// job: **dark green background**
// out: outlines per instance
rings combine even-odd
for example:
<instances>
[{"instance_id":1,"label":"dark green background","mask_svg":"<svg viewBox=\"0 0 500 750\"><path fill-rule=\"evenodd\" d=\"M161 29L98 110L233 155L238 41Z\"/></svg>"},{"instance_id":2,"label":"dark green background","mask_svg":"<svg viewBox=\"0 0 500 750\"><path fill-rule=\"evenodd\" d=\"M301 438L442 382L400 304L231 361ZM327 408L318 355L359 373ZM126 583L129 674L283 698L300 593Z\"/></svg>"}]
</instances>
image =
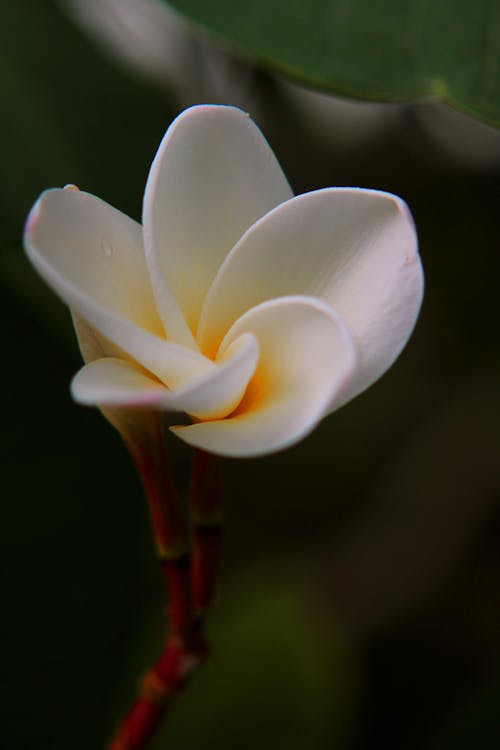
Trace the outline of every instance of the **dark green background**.
<instances>
[{"instance_id":1,"label":"dark green background","mask_svg":"<svg viewBox=\"0 0 500 750\"><path fill-rule=\"evenodd\" d=\"M299 750L364 750L380 744L388 750L486 749L499 747L498 706L500 698L499 459L498 169L469 170L448 158L420 131L413 107L406 108L399 125L354 151L316 137L263 70L251 73L256 115L297 192L332 185L358 185L397 192L408 201L417 222L427 283L425 302L416 333L396 366L368 392L324 422L307 441L282 454L254 461L225 461L226 540L219 595L209 633L215 645L213 659L178 704L154 748L287 748ZM139 483L117 436L97 412L72 405L67 386L80 361L67 311L38 280L21 253L21 230L28 209L43 188L73 182L138 218L147 170L161 135L190 93L168 91L122 67L84 36L54 3L25 0L0 4L0 154L3 173L0 206L0 272L3 331L3 446L1 746L9 750L87 750L101 747L133 694L138 676L160 649L163 623L161 582L151 547L146 509ZM173 437L168 444L177 483L185 492L191 452Z\"/></svg>"}]
</instances>

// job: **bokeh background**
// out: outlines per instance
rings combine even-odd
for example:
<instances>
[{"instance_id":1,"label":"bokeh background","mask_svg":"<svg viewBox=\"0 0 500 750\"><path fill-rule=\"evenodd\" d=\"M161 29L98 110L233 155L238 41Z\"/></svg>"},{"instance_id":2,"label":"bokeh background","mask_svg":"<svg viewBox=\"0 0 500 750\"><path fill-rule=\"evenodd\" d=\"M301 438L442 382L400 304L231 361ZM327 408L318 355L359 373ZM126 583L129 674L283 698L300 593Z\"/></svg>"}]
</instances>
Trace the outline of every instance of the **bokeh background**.
<instances>
[{"instance_id":1,"label":"bokeh background","mask_svg":"<svg viewBox=\"0 0 500 750\"><path fill-rule=\"evenodd\" d=\"M2 486L1 746L9 750L85 750L102 747L133 694L139 674L160 650L164 625L163 593L149 535L149 522L141 488L118 437L98 413L72 404L67 386L80 361L67 310L38 279L22 254L21 233L26 213L42 189L73 182L138 219L148 167L165 128L183 107L200 101L243 105L263 128L297 193L330 185L363 186L396 192L408 202L416 220L427 283L425 302L415 334L398 362L378 384L327 420L306 441L282 454L252 461L224 462L226 534L218 598L209 629L214 657L177 704L153 748L364 750L379 745L389 750L483 750L500 747L500 549L498 219L500 132L433 101L381 105L353 102L310 91L236 55L151 1L3 0L0 4L0 276L3 329ZM170 459L181 494L186 492L191 452L172 437L169 441Z\"/></svg>"}]
</instances>

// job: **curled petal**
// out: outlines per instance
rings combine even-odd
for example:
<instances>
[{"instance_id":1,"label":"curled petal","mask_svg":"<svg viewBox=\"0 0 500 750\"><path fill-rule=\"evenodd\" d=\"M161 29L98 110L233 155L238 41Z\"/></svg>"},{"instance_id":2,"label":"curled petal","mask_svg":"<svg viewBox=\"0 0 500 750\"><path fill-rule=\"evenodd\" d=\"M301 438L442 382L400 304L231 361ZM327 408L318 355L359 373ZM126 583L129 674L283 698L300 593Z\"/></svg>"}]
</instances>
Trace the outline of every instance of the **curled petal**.
<instances>
[{"instance_id":1,"label":"curled petal","mask_svg":"<svg viewBox=\"0 0 500 750\"><path fill-rule=\"evenodd\" d=\"M116 358L96 359L83 367L72 380L71 389L73 397L77 402L88 405L96 405L108 407L128 407L136 410L145 409L161 409L168 390L165 386L152 378L134 363Z\"/></svg>"},{"instance_id":2,"label":"curled petal","mask_svg":"<svg viewBox=\"0 0 500 750\"><path fill-rule=\"evenodd\" d=\"M405 203L391 194L371 190L331 188L298 196L275 208L249 229L223 263L208 293L200 322L199 337L201 349L209 355L215 350L228 327L247 309L267 299L290 294L314 295L326 301L339 313L355 339L360 361L356 376L345 396L346 401L365 389L388 369L403 348L414 326L422 299L423 279L413 222Z\"/></svg>"},{"instance_id":3,"label":"curled petal","mask_svg":"<svg viewBox=\"0 0 500 750\"><path fill-rule=\"evenodd\" d=\"M243 333L233 340L218 360L216 368L209 374L169 395L166 405L169 410L186 412L196 419L212 420L223 418L237 407L245 393L247 386L255 371L259 357L259 345L257 339L249 333Z\"/></svg>"},{"instance_id":4,"label":"curled petal","mask_svg":"<svg viewBox=\"0 0 500 750\"><path fill-rule=\"evenodd\" d=\"M314 428L335 401L341 399L355 370L356 354L352 339L342 321L328 305L313 298L295 296L268 301L250 310L235 322L225 338L221 348L223 352L242 334L251 333L258 339L260 350L259 364L243 398L236 410L224 419L171 428L180 438L197 447L219 455L248 457L260 455L285 448L302 438Z\"/></svg>"},{"instance_id":5,"label":"curled petal","mask_svg":"<svg viewBox=\"0 0 500 750\"><path fill-rule=\"evenodd\" d=\"M146 255L157 303L168 337L186 345L192 345L203 300L218 267L246 229L264 214L293 195L274 155L259 129L245 113L233 107L219 106L198 106L184 111L170 126L160 146L151 168L144 197L143 218ZM189 328L182 327L181 309Z\"/></svg>"},{"instance_id":6,"label":"curled petal","mask_svg":"<svg viewBox=\"0 0 500 750\"><path fill-rule=\"evenodd\" d=\"M214 367L213 363L196 352L166 341L161 323L157 315L143 255L140 226L123 214L97 198L81 191L56 189L44 192L30 213L25 229L25 245L28 255L42 277L87 324L143 365L171 388L206 373Z\"/></svg>"},{"instance_id":7,"label":"curled petal","mask_svg":"<svg viewBox=\"0 0 500 750\"><path fill-rule=\"evenodd\" d=\"M145 385L143 381L136 394L130 393L131 399L126 400L126 404L124 408L109 406L101 406L101 411L104 417L115 427L125 440L134 441L138 434L148 435L155 429L158 417L151 405L157 397L157 392L150 390L151 383L146 384L150 395L146 395ZM80 349L83 359L87 363L108 358L113 358L130 363L131 361L127 353L102 336L72 310L72 318ZM90 396L90 390L87 396L91 402L85 401L85 390L82 390L82 403L94 404L94 400ZM144 376L144 372L133 362L132 370ZM131 406L135 398L143 405L134 410ZM75 400L80 400L73 390ZM94 377L94 387L98 385ZM153 380L155 387L159 384ZM131 389L129 378L129 390ZM146 410L144 404L148 405Z\"/></svg>"},{"instance_id":8,"label":"curled petal","mask_svg":"<svg viewBox=\"0 0 500 750\"><path fill-rule=\"evenodd\" d=\"M153 410L184 411L199 419L214 419L222 417L234 410L240 401L255 370L258 359L258 343L254 336L243 333L225 351L218 364L207 376L174 391L168 389L145 372L134 363L116 358L106 358L95 360L81 369L72 382L72 394L76 401L89 405L96 405L107 408L149 409Z\"/></svg>"}]
</instances>

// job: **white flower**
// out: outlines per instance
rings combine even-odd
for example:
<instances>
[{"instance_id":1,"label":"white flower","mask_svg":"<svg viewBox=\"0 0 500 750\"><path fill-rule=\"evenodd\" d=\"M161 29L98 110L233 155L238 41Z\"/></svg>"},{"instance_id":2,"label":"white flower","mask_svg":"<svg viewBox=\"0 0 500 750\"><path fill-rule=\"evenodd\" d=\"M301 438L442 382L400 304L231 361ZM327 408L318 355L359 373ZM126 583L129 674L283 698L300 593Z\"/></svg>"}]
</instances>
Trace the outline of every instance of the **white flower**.
<instances>
[{"instance_id":1,"label":"white flower","mask_svg":"<svg viewBox=\"0 0 500 750\"><path fill-rule=\"evenodd\" d=\"M168 129L152 165L144 196L143 227L96 197L76 189L55 189L44 192L32 209L26 225L25 244L28 255L41 275L73 310L86 364L72 381L72 395L80 403L100 406L104 411L127 410L184 411L192 417L193 424L171 428L184 441L215 454L249 457L281 449L304 437L325 416L364 390L384 373L400 353L413 329L421 302L423 279L413 223L405 203L389 193L351 188L329 188L293 197L290 187L261 132L246 114L232 107L197 106L183 112Z\"/></svg>"}]
</instances>

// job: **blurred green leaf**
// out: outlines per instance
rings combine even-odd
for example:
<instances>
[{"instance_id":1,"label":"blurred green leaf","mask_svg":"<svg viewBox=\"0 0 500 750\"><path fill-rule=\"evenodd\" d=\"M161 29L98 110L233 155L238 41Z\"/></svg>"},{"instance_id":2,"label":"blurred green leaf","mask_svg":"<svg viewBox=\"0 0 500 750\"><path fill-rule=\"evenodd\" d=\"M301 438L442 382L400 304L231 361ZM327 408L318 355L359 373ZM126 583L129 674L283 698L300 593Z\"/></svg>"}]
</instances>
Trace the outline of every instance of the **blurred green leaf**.
<instances>
[{"instance_id":1,"label":"blurred green leaf","mask_svg":"<svg viewBox=\"0 0 500 750\"><path fill-rule=\"evenodd\" d=\"M233 45L237 49L278 70L313 86L356 98L394 101L434 96L493 123L500 124L500 4L486 0L415 0L409 3L398 0L259 0L235 3L231 0L169 0L172 5L195 22Z\"/></svg>"},{"instance_id":2,"label":"blurred green leaf","mask_svg":"<svg viewBox=\"0 0 500 750\"><path fill-rule=\"evenodd\" d=\"M428 746L427 750L488 750L496 750L500 745L500 726L499 717L500 695L500 680L490 685L460 710L453 715Z\"/></svg>"},{"instance_id":3,"label":"blurred green leaf","mask_svg":"<svg viewBox=\"0 0 500 750\"><path fill-rule=\"evenodd\" d=\"M315 611L306 581L291 568L280 574L273 566L273 571L260 569L240 580L237 587L222 586L223 600L216 606L210 632L214 645L212 659L194 679L188 690L177 703L155 748L174 747L178 750L194 748L236 748L244 750L285 747L289 750L303 750L342 747L351 724L357 689L353 655L340 628L327 627Z\"/></svg>"}]
</instances>

